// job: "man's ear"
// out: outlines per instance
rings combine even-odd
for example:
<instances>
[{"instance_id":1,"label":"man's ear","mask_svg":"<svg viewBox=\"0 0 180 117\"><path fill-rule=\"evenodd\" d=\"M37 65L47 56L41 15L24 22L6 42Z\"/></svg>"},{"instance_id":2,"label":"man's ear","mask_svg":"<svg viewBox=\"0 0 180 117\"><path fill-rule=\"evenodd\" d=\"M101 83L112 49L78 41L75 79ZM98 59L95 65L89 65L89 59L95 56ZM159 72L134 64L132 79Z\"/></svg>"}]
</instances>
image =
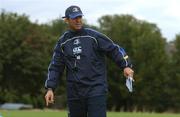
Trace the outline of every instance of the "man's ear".
<instances>
[{"instance_id":1,"label":"man's ear","mask_svg":"<svg viewBox=\"0 0 180 117\"><path fill-rule=\"evenodd\" d=\"M64 21L67 25L68 23L68 18L65 18Z\"/></svg>"}]
</instances>

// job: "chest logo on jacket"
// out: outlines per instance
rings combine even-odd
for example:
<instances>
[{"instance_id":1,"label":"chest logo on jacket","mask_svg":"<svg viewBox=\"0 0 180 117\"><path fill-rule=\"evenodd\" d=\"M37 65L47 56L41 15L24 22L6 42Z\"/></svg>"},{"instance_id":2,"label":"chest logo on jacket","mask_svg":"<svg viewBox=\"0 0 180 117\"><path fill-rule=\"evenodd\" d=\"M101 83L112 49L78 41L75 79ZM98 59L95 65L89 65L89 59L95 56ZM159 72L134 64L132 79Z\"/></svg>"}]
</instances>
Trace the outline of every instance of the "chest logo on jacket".
<instances>
[{"instance_id":1,"label":"chest logo on jacket","mask_svg":"<svg viewBox=\"0 0 180 117\"><path fill-rule=\"evenodd\" d=\"M80 59L80 56L82 52L82 48L80 44L80 40L79 39L75 39L77 40L74 40L73 45L74 45L73 49L73 53L76 58L76 59Z\"/></svg>"},{"instance_id":2,"label":"chest logo on jacket","mask_svg":"<svg viewBox=\"0 0 180 117\"><path fill-rule=\"evenodd\" d=\"M80 44L80 40L79 39L75 39L73 43L75 45L76 45Z\"/></svg>"}]
</instances>

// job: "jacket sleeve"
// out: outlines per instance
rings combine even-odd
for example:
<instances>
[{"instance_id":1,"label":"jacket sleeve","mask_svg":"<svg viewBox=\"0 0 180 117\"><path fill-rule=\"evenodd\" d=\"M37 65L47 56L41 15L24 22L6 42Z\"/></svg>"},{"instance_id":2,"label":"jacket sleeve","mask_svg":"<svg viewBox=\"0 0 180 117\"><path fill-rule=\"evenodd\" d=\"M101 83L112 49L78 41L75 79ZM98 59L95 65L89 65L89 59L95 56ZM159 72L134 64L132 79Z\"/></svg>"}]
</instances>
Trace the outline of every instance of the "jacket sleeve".
<instances>
[{"instance_id":1,"label":"jacket sleeve","mask_svg":"<svg viewBox=\"0 0 180 117\"><path fill-rule=\"evenodd\" d=\"M102 34L99 33L98 36L98 42L99 46L98 44L100 50L106 53L106 55L114 61L120 68L124 69L126 67L132 67L132 65L129 58L127 54L123 48L116 44L110 39L106 36Z\"/></svg>"},{"instance_id":2,"label":"jacket sleeve","mask_svg":"<svg viewBox=\"0 0 180 117\"><path fill-rule=\"evenodd\" d=\"M48 69L48 73L47 78L45 83L45 87L46 89L48 88L52 88L54 90L57 86L58 81L59 77L61 77L65 68L64 60L63 55L63 53L61 49L60 41L59 40L54 49L54 51L53 56L49 65Z\"/></svg>"}]
</instances>

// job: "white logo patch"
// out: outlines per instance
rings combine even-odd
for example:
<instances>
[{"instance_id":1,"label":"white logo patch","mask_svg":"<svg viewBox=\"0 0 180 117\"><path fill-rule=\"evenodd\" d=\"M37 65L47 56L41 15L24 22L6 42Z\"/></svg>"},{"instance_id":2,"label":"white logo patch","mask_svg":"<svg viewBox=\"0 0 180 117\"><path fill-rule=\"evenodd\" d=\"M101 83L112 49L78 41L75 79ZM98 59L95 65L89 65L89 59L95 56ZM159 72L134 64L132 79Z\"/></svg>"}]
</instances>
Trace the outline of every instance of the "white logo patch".
<instances>
[{"instance_id":1,"label":"white logo patch","mask_svg":"<svg viewBox=\"0 0 180 117\"><path fill-rule=\"evenodd\" d=\"M77 40L74 40L74 45L76 45L80 44L80 40L79 39L75 39Z\"/></svg>"},{"instance_id":2,"label":"white logo patch","mask_svg":"<svg viewBox=\"0 0 180 117\"><path fill-rule=\"evenodd\" d=\"M73 48L73 54L76 55L82 53L82 49L80 45L79 47L77 47Z\"/></svg>"},{"instance_id":3,"label":"white logo patch","mask_svg":"<svg viewBox=\"0 0 180 117\"><path fill-rule=\"evenodd\" d=\"M79 11L77 7L76 7L71 10L74 12L78 12Z\"/></svg>"}]
</instances>

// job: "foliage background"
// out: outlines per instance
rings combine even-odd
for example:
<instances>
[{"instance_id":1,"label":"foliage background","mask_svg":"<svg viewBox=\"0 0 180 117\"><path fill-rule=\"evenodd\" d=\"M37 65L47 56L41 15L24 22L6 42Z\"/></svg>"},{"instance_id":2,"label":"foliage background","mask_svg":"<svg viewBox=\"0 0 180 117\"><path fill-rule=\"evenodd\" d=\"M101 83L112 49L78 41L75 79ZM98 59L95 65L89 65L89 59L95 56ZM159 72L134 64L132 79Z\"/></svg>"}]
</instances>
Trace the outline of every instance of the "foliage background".
<instances>
[{"instance_id":1,"label":"foliage background","mask_svg":"<svg viewBox=\"0 0 180 117\"><path fill-rule=\"evenodd\" d=\"M111 60L107 59L108 79L109 84L108 103L108 110L123 111L146 111L153 112L151 111L160 112L168 111L175 112L180 112L180 96L179 92L180 88L180 33L177 32L176 38L171 42L167 42L165 38L162 36L161 31L156 24L141 20L138 19L130 15L108 15L100 17L99 21L99 27L88 25L85 21L85 27L91 27L105 34L109 37L116 43L125 48L133 63L135 72L135 76L136 81L134 85L135 90L131 95L127 90L124 84L125 83L125 79L122 74L122 70L117 67ZM44 97L45 90L44 87L44 83L46 79L47 70L53 51L54 46L60 36L66 29L66 24L60 19L56 19L46 24L32 23L26 15L21 15L4 11L0 11L0 16L0 103L11 102L31 104L36 108L45 108ZM59 82L59 86L56 91L56 104L51 108L66 108L66 88L65 76Z\"/></svg>"}]
</instances>

